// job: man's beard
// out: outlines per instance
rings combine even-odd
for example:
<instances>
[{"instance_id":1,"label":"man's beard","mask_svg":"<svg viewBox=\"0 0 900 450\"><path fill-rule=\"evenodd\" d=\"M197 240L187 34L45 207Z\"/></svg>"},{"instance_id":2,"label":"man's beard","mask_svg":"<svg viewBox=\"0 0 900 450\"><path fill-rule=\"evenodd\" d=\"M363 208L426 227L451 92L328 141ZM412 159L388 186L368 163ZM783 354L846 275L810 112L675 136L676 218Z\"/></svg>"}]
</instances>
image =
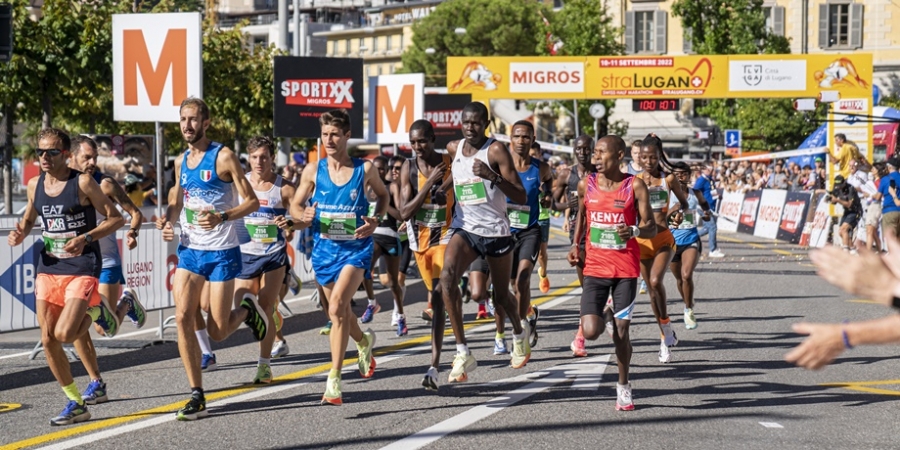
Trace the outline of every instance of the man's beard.
<instances>
[{"instance_id":1,"label":"man's beard","mask_svg":"<svg viewBox=\"0 0 900 450\"><path fill-rule=\"evenodd\" d=\"M192 139L187 138L183 135L184 140L189 144L194 144L200 140L204 138L204 132L201 130L194 130L194 135Z\"/></svg>"}]
</instances>

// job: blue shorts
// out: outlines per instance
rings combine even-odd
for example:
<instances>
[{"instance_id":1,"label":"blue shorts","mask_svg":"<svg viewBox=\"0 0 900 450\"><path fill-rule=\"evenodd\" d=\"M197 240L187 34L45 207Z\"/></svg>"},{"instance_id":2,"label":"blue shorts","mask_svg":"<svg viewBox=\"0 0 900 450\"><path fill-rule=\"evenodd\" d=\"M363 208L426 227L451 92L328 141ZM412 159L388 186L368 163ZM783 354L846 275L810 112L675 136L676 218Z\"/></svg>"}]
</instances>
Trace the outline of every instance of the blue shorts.
<instances>
[{"instance_id":1,"label":"blue shorts","mask_svg":"<svg viewBox=\"0 0 900 450\"><path fill-rule=\"evenodd\" d=\"M179 260L177 268L187 270L195 274L202 276L208 281L217 282L228 281L234 279L241 273L242 258L239 246L226 250L198 250L179 245L177 252Z\"/></svg>"},{"instance_id":2,"label":"blue shorts","mask_svg":"<svg viewBox=\"0 0 900 450\"><path fill-rule=\"evenodd\" d=\"M106 268L102 268L99 278L99 284L125 284L125 281L121 265L117 265L115 266Z\"/></svg>"},{"instance_id":3,"label":"blue shorts","mask_svg":"<svg viewBox=\"0 0 900 450\"><path fill-rule=\"evenodd\" d=\"M284 250L264 255L242 254L242 268L240 273L236 278L243 279L254 279L259 277L266 273L277 270L286 266L287 253Z\"/></svg>"},{"instance_id":4,"label":"blue shorts","mask_svg":"<svg viewBox=\"0 0 900 450\"><path fill-rule=\"evenodd\" d=\"M371 238L368 244L362 250L347 254L342 254L337 257L330 258L318 257L314 253L312 259L312 267L315 274L316 282L321 286L326 286L335 283L344 267L349 265L358 268L364 269L364 279L371 279L371 271L373 247Z\"/></svg>"}]
</instances>

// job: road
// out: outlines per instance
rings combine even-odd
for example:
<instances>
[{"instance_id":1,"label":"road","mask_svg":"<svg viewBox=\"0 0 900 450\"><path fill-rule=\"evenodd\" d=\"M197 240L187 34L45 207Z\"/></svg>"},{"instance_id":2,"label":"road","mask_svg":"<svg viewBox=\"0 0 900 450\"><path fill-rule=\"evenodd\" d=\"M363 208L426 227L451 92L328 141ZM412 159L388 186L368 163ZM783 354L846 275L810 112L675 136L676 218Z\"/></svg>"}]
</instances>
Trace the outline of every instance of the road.
<instances>
[{"instance_id":1,"label":"road","mask_svg":"<svg viewBox=\"0 0 900 450\"><path fill-rule=\"evenodd\" d=\"M616 448L766 449L771 448L895 448L896 411L889 409L900 393L896 347L866 347L848 351L831 366L815 373L786 364L782 356L802 339L791 332L791 324L802 320L834 322L875 318L890 313L886 308L847 296L817 278L802 248L736 234L722 235L723 260L702 260L697 272L697 330L683 329L682 307L670 275L666 279L670 310L680 342L669 365L657 362L659 336L646 296L640 294L632 328L634 351L631 371L636 411L619 413L614 409L616 372L611 340L605 335L588 345L589 358L573 359L568 348L576 327L579 296L577 280L564 258L568 245L561 232L555 231L551 241L551 293L541 296L534 276L532 293L543 310L539 324L540 341L525 369L510 369L507 358L492 355L492 326L486 321L474 323L475 303L465 305L471 348L480 363L466 384L446 385L453 349L452 338L446 338L440 392L426 392L419 384L429 364L427 322L410 317L410 335L398 339L390 328L390 292L378 291L383 310L371 325L378 335L378 367L373 378L364 381L353 369L343 375L344 406L319 406L329 362L328 339L316 333L326 319L302 293L289 304L296 314L284 323L292 354L272 363L277 382L263 387L247 385L255 374L256 345L245 328L215 347L220 369L204 375L210 418L190 423L176 422L173 412L187 400L188 384L174 343L151 345L153 332L96 341L111 402L91 407L91 422L56 429L47 420L61 410L65 402L42 357L32 361L19 355L36 341L34 331L0 337L0 448L70 448L88 444L93 450L114 449L136 444L143 448L286 448L397 449L530 448L579 449L610 445ZM424 291L419 280L410 280L407 304L412 317L424 308ZM73 364L80 389L88 380L79 363ZM122 334L133 331L127 323Z\"/></svg>"}]
</instances>

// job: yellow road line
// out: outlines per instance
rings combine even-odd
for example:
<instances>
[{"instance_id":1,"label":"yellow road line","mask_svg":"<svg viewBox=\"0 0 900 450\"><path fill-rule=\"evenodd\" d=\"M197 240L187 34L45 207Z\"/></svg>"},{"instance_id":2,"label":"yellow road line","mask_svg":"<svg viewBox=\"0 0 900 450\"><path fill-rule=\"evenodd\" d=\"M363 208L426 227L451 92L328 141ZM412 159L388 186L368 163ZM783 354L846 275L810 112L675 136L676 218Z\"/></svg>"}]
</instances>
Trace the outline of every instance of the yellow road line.
<instances>
[{"instance_id":1,"label":"yellow road line","mask_svg":"<svg viewBox=\"0 0 900 450\"><path fill-rule=\"evenodd\" d=\"M166 413L172 413L184 405L184 400L118 417L100 420L33 437L23 440L0 446L0 450L9 450L35 446L126 423L150 416ZM278 377L273 380L273 384L287 382L323 373L331 369L331 362ZM263 386L255 385L232 388L205 394L207 402L233 397L253 390L272 385ZM383 355L428 342L432 339L429 334L376 350L374 355ZM532 300L532 305L539 305L549 301L553 298L567 294L579 286L579 282L576 280L569 284ZM469 329L486 323L493 322L493 319L485 319L464 325L464 329ZM344 360L344 365L350 365L356 362L356 358ZM448 329L444 335L449 335L453 331Z\"/></svg>"},{"instance_id":2,"label":"yellow road line","mask_svg":"<svg viewBox=\"0 0 900 450\"><path fill-rule=\"evenodd\" d=\"M880 304L876 301L865 299L853 299L851 300L847 300L848 302L857 303L876 304ZM900 384L900 380L898 380L898 384Z\"/></svg>"},{"instance_id":3,"label":"yellow road line","mask_svg":"<svg viewBox=\"0 0 900 450\"><path fill-rule=\"evenodd\" d=\"M22 404L14 403L0 403L0 413L3 413L12 411L18 409L22 407Z\"/></svg>"},{"instance_id":4,"label":"yellow road line","mask_svg":"<svg viewBox=\"0 0 900 450\"><path fill-rule=\"evenodd\" d=\"M900 385L900 379L895 379L891 380L862 381L830 383L823 383L819 385L826 386L836 387L857 386L882 385L889 385L896 384Z\"/></svg>"}]
</instances>

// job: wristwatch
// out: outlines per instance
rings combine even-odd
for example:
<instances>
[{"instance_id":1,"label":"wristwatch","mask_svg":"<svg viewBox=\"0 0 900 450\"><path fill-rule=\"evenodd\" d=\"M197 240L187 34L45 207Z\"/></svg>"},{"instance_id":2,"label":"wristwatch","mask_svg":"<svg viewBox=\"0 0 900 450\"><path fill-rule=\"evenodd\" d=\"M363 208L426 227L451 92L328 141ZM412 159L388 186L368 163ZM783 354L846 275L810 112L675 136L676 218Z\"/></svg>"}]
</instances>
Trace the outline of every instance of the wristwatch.
<instances>
[{"instance_id":1,"label":"wristwatch","mask_svg":"<svg viewBox=\"0 0 900 450\"><path fill-rule=\"evenodd\" d=\"M90 245L94 240L92 235L88 233L87 233L84 235L85 245Z\"/></svg>"},{"instance_id":2,"label":"wristwatch","mask_svg":"<svg viewBox=\"0 0 900 450\"><path fill-rule=\"evenodd\" d=\"M221 220L223 223L227 221L228 221L228 216L227 212L224 212L224 211L218 214Z\"/></svg>"}]
</instances>

